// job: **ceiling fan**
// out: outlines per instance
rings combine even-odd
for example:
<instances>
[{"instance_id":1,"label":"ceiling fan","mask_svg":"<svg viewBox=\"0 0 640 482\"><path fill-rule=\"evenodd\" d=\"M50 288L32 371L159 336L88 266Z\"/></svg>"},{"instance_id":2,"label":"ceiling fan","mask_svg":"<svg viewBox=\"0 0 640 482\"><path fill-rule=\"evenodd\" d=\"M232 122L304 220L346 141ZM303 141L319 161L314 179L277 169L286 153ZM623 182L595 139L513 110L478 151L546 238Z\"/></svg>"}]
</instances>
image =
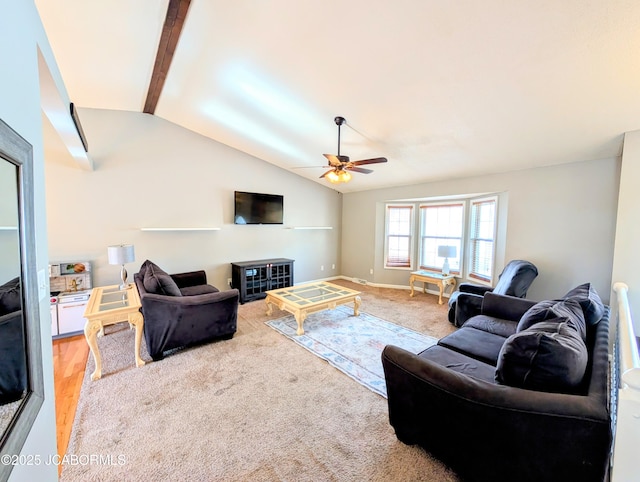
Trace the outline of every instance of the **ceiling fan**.
<instances>
[{"instance_id":1,"label":"ceiling fan","mask_svg":"<svg viewBox=\"0 0 640 482\"><path fill-rule=\"evenodd\" d=\"M387 159L383 157L354 161L350 161L349 157L340 154L340 134L341 126L346 123L345 118L339 116L334 118L334 121L338 127L338 151L337 155L329 154L324 154L328 161L331 169L325 172L320 178L325 178L333 183L347 182L351 179L351 175L349 171L367 174L374 172L369 169L357 167L363 165L381 163L386 163Z\"/></svg>"}]
</instances>

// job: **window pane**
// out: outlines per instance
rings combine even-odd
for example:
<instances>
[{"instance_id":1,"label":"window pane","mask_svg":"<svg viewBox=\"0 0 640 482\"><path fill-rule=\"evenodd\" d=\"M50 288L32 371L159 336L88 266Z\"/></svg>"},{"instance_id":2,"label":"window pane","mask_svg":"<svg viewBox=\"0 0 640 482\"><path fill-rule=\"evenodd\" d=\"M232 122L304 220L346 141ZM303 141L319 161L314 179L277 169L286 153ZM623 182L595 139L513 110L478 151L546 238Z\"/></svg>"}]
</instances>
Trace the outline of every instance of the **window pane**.
<instances>
[{"instance_id":1,"label":"window pane","mask_svg":"<svg viewBox=\"0 0 640 482\"><path fill-rule=\"evenodd\" d=\"M463 221L464 217L464 206L462 203L426 205L421 206L421 227L422 233L420 251L420 264L421 268L441 270L445 259L437 255L439 246L454 246L456 250L456 257L448 259L451 271L458 273L461 268Z\"/></svg>"},{"instance_id":2,"label":"window pane","mask_svg":"<svg viewBox=\"0 0 640 482\"><path fill-rule=\"evenodd\" d=\"M472 203L470 243L470 276L490 281L492 277L492 272L494 252L495 216L496 201L493 198L492 200L485 200Z\"/></svg>"},{"instance_id":3,"label":"window pane","mask_svg":"<svg viewBox=\"0 0 640 482\"><path fill-rule=\"evenodd\" d=\"M386 267L411 267L411 250L412 242L411 237L412 233L413 207L411 204L404 206L387 206L386 230L387 234L387 238Z\"/></svg>"}]
</instances>

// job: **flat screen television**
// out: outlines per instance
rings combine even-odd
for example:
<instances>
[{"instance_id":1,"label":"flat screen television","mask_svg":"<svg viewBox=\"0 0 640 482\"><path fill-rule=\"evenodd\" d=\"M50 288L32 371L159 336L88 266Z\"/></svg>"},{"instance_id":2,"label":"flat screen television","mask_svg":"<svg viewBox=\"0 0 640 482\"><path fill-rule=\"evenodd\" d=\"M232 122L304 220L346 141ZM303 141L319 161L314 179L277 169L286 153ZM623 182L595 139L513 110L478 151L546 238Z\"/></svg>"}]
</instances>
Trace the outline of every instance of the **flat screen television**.
<instances>
[{"instance_id":1,"label":"flat screen television","mask_svg":"<svg viewBox=\"0 0 640 482\"><path fill-rule=\"evenodd\" d=\"M281 195L234 191L234 224L283 224L283 196Z\"/></svg>"}]
</instances>

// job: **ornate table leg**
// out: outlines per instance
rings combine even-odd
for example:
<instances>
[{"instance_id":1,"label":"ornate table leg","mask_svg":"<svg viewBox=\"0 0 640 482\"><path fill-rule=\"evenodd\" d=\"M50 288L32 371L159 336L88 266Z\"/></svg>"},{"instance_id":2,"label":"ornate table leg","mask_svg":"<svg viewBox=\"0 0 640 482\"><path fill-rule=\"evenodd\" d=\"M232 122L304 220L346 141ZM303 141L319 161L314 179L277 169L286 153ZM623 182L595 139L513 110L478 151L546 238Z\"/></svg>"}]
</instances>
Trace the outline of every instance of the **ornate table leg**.
<instances>
[{"instance_id":1,"label":"ornate table leg","mask_svg":"<svg viewBox=\"0 0 640 482\"><path fill-rule=\"evenodd\" d=\"M437 282L437 285L439 289L439 300L438 302L441 306L443 303L442 295L443 296L444 287L443 280L442 282L441 280Z\"/></svg>"},{"instance_id":2,"label":"ornate table leg","mask_svg":"<svg viewBox=\"0 0 640 482\"><path fill-rule=\"evenodd\" d=\"M410 297L413 297L414 295L414 288L415 276L411 274L409 282L411 288Z\"/></svg>"},{"instance_id":3,"label":"ornate table leg","mask_svg":"<svg viewBox=\"0 0 640 482\"><path fill-rule=\"evenodd\" d=\"M298 310L294 315L298 326L297 331L296 330L297 335L302 335L304 334L303 323L307 316L307 313L303 311Z\"/></svg>"},{"instance_id":4,"label":"ornate table leg","mask_svg":"<svg viewBox=\"0 0 640 482\"><path fill-rule=\"evenodd\" d=\"M267 307L266 315L270 316L273 312L273 307L272 302L269 296L267 296L267 297L265 300Z\"/></svg>"},{"instance_id":5,"label":"ornate table leg","mask_svg":"<svg viewBox=\"0 0 640 482\"><path fill-rule=\"evenodd\" d=\"M97 334L102 328L102 323L98 320L87 321L84 330L86 339L94 359L95 369L91 376L91 380L94 381L101 378L101 371L102 367L101 362L101 358L97 342Z\"/></svg>"},{"instance_id":6,"label":"ornate table leg","mask_svg":"<svg viewBox=\"0 0 640 482\"><path fill-rule=\"evenodd\" d=\"M140 354L140 348L143 331L144 322L144 318L140 312L137 312L128 314L128 321L130 325L135 327L135 341L134 354L137 368L145 365L145 361L141 359Z\"/></svg>"},{"instance_id":7,"label":"ornate table leg","mask_svg":"<svg viewBox=\"0 0 640 482\"><path fill-rule=\"evenodd\" d=\"M359 308L361 304L361 300L360 296L355 296L354 301L354 316L359 316Z\"/></svg>"}]
</instances>

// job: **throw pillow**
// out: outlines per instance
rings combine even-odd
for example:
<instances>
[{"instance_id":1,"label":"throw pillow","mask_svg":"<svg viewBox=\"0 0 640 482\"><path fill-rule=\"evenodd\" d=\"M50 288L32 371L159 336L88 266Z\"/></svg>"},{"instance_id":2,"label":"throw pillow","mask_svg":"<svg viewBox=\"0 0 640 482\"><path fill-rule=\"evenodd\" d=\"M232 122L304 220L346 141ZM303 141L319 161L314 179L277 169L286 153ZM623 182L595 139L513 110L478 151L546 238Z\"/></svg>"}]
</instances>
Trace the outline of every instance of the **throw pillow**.
<instances>
[{"instance_id":1,"label":"throw pillow","mask_svg":"<svg viewBox=\"0 0 640 482\"><path fill-rule=\"evenodd\" d=\"M596 325L604 315L605 308L598 294L591 284L592 283L584 283L569 291L564 297L566 299L572 299L577 301L580 305L583 311L585 318L587 324L591 326Z\"/></svg>"},{"instance_id":2,"label":"throw pillow","mask_svg":"<svg viewBox=\"0 0 640 482\"><path fill-rule=\"evenodd\" d=\"M576 300L570 299L562 300L547 300L539 302L532 307L522 316L517 325L516 332L523 331L540 322L555 319L566 322L573 326L581 336L582 340L586 340L586 324L582 308Z\"/></svg>"},{"instance_id":3,"label":"throw pillow","mask_svg":"<svg viewBox=\"0 0 640 482\"><path fill-rule=\"evenodd\" d=\"M587 367L588 355L585 343L575 329L566 322L556 319L535 324L535 325L508 338L500 351L496 367L495 378L499 384L540 391L566 393L576 393L580 387Z\"/></svg>"},{"instance_id":4,"label":"throw pillow","mask_svg":"<svg viewBox=\"0 0 640 482\"><path fill-rule=\"evenodd\" d=\"M180 290L175 282L171 277L171 276L155 264L150 261L146 268L143 283L145 288L148 292L158 294L170 296L182 296Z\"/></svg>"},{"instance_id":5,"label":"throw pillow","mask_svg":"<svg viewBox=\"0 0 640 482\"><path fill-rule=\"evenodd\" d=\"M22 309L20 278L17 277L0 286L0 316L20 310Z\"/></svg>"}]
</instances>

